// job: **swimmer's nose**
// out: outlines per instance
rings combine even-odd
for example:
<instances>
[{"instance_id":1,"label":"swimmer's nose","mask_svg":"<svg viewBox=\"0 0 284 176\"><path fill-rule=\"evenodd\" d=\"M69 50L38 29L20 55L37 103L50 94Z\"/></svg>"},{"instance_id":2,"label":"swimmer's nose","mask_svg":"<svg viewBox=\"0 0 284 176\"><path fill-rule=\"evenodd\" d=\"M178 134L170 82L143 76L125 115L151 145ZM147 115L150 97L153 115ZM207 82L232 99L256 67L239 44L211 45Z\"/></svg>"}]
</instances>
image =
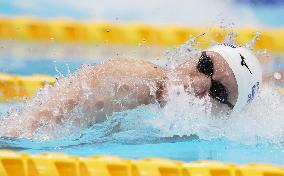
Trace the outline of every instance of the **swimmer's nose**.
<instances>
[{"instance_id":1,"label":"swimmer's nose","mask_svg":"<svg viewBox=\"0 0 284 176\"><path fill-rule=\"evenodd\" d=\"M208 94L211 84L211 78L206 76L194 76L192 79L192 87L194 91L195 95L201 98L206 95Z\"/></svg>"}]
</instances>

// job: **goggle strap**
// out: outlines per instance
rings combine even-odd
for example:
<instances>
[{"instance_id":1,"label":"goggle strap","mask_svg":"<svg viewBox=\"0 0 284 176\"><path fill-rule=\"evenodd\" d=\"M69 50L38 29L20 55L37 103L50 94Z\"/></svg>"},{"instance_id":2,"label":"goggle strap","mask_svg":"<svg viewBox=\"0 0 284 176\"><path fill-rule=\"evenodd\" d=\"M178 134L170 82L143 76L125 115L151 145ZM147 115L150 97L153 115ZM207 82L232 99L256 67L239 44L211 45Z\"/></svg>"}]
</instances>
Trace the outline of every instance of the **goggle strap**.
<instances>
[{"instance_id":1,"label":"goggle strap","mask_svg":"<svg viewBox=\"0 0 284 176\"><path fill-rule=\"evenodd\" d=\"M229 108L233 109L234 108L234 104L233 106L229 101L227 101L223 103L226 104Z\"/></svg>"}]
</instances>

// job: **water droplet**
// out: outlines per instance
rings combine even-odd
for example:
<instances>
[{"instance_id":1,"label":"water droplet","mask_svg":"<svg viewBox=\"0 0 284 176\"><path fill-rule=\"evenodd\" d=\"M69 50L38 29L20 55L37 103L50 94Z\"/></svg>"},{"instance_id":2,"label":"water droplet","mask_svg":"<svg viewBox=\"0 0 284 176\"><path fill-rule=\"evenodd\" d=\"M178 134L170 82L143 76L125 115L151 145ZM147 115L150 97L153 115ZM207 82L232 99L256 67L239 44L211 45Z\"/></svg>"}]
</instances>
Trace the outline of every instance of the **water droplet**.
<instances>
[{"instance_id":1,"label":"water droplet","mask_svg":"<svg viewBox=\"0 0 284 176\"><path fill-rule=\"evenodd\" d=\"M256 32L255 36L252 38L251 42L246 44L246 48L251 49L255 46L256 42L260 40L261 32Z\"/></svg>"},{"instance_id":2,"label":"water droplet","mask_svg":"<svg viewBox=\"0 0 284 176\"><path fill-rule=\"evenodd\" d=\"M280 80L282 76L281 75L279 72L275 72L273 75L275 79Z\"/></svg>"}]
</instances>

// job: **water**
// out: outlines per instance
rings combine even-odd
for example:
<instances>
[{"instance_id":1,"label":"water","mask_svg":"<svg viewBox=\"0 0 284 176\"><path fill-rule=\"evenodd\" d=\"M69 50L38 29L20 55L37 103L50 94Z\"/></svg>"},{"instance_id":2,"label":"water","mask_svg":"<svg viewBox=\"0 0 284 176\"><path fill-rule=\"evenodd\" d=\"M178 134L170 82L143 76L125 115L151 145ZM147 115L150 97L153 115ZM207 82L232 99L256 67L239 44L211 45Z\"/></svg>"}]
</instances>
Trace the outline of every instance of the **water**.
<instances>
[{"instance_id":1,"label":"water","mask_svg":"<svg viewBox=\"0 0 284 176\"><path fill-rule=\"evenodd\" d=\"M62 152L70 154L85 156L87 155L106 154L132 158L153 157L165 157L182 161L205 160L209 159L240 163L255 162L265 162L283 165L284 163L283 143L284 135L284 108L283 110L284 97L278 93L277 88L271 85L271 89L262 91L264 92L240 114L235 116L229 117L225 114L215 116L211 116L208 110L208 96L203 99L198 99L183 92L181 87L173 87L166 106L162 108L157 104L143 105L135 109L113 114L108 120L100 124L95 124L89 127L83 126L73 126L72 123L64 123L64 125L56 125L52 126L52 130L45 128L39 129L31 139L2 137L0 140L0 148L32 153L47 152ZM65 61L58 61L56 62L45 60L46 64L41 64L39 68L35 66L27 72L23 72L26 68L20 66L15 69L9 69L11 73L29 74L33 73L68 74L69 70L74 71L83 61L79 60ZM191 57L193 53L199 52L193 46L189 52L187 45L193 44L190 42L175 50L166 52L168 67L170 67L177 64L176 60L178 56L184 56ZM2 116L10 108L17 108L23 104L9 104L5 103L0 106ZM273 64L278 66L272 70L281 70L278 65L284 65L282 60L278 60L278 62ZM26 103L25 105L32 105L31 110L36 107L35 101ZM23 63L40 62L25 59ZM46 96L44 89L40 94ZM178 96L174 93L177 91L181 92ZM53 68L55 63L56 69Z\"/></svg>"}]
</instances>

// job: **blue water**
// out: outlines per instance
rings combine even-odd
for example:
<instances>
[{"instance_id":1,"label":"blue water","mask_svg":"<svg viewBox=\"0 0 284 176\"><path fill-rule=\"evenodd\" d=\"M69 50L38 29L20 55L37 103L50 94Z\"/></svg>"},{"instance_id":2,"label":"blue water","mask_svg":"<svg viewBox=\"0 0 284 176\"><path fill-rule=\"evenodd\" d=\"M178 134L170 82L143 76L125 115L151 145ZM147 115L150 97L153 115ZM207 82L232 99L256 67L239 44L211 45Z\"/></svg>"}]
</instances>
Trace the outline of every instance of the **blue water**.
<instances>
[{"instance_id":1,"label":"blue water","mask_svg":"<svg viewBox=\"0 0 284 176\"><path fill-rule=\"evenodd\" d=\"M136 159L148 157L163 157L178 160L185 161L208 160L218 160L226 162L243 163L257 162L258 163L271 163L279 165L283 165L283 157L284 155L283 148L267 144L265 145L246 145L235 142L219 139L212 140L186 139L179 141L176 139L166 139L159 142L158 139L155 143L133 144L122 144L113 142L95 143L87 143L68 146L66 142L64 142L66 146L62 146L62 141L56 144L53 142L43 142L41 143L22 140L23 141L11 140L14 142L8 142L9 139L1 139L2 141L3 148L18 151L31 153L54 152L63 152L69 154L82 156L99 155L111 155ZM4 143L10 143L5 147Z\"/></svg>"},{"instance_id":2,"label":"blue water","mask_svg":"<svg viewBox=\"0 0 284 176\"><path fill-rule=\"evenodd\" d=\"M47 74L53 76L59 75L55 68L56 67L59 72L65 75L68 74L68 70L70 70L70 72L74 72L80 65L85 64L90 64L95 65L96 63L89 62L83 61L79 59L72 59L72 61L66 59L56 60L52 60L47 58L33 59L26 58L18 59L12 59L9 57L2 57L0 60L0 72L5 72L13 74L25 75L40 74Z\"/></svg>"},{"instance_id":3,"label":"blue water","mask_svg":"<svg viewBox=\"0 0 284 176\"><path fill-rule=\"evenodd\" d=\"M7 138L0 138L0 148L13 150L23 152L33 153L52 152L63 152L69 154L82 156L97 155L112 155L136 159L148 157L164 157L176 160L186 161L205 160L218 160L226 162L243 163L257 162L258 163L271 163L280 165L284 165L284 153L283 146L280 145L270 144L260 140L259 143L251 144L244 144L240 141L232 141L222 138L207 140L199 139L197 135L178 137L178 136L163 138L145 136L139 137L133 137L138 133L131 131L118 132L110 136L104 137L99 137L86 130L83 133L69 136L54 140L48 141L33 141L25 139Z\"/></svg>"}]
</instances>

